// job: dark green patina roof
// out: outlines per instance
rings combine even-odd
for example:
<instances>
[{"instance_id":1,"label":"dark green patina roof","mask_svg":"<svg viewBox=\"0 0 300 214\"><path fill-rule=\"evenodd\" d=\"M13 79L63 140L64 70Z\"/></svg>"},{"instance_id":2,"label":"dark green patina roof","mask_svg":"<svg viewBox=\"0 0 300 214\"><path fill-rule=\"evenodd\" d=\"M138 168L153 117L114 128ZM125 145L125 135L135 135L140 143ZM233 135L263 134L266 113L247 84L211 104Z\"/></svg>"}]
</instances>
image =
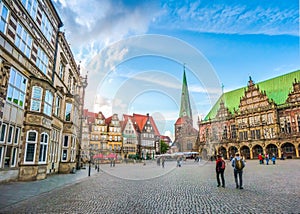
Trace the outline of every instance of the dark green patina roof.
<instances>
[{"instance_id":1,"label":"dark green patina roof","mask_svg":"<svg viewBox=\"0 0 300 214\"><path fill-rule=\"evenodd\" d=\"M187 117L192 118L192 113L190 101L189 97L189 93L187 83L185 71L185 67L184 69L183 78L182 90L181 97L181 104L180 108L179 117L180 118L187 116Z\"/></svg>"},{"instance_id":2,"label":"dark green patina roof","mask_svg":"<svg viewBox=\"0 0 300 214\"><path fill-rule=\"evenodd\" d=\"M293 90L293 82L295 82L295 79L300 80L300 70L283 75L261 82L255 84L259 86L259 91L265 91L268 98L273 100L277 105L283 104L285 103L289 93ZM220 105L222 99L225 103L225 107L227 107L230 112L233 113L234 109L238 110L240 102L240 98L244 96L244 92L247 88L247 86L235 90L224 93L215 104L207 115L204 120L213 119L216 115Z\"/></svg>"}]
</instances>

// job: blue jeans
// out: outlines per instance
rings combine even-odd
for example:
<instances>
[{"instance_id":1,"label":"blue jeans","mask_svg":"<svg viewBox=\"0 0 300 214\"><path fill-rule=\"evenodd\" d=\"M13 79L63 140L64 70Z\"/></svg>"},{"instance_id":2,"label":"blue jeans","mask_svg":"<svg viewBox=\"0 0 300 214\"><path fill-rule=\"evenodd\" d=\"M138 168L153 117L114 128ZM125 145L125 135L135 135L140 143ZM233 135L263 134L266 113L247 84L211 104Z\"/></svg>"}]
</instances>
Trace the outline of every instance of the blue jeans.
<instances>
[{"instance_id":1,"label":"blue jeans","mask_svg":"<svg viewBox=\"0 0 300 214\"><path fill-rule=\"evenodd\" d=\"M240 188L243 187L243 181L242 176L243 172L242 170L238 170L234 169L234 176L237 189L239 186Z\"/></svg>"}]
</instances>

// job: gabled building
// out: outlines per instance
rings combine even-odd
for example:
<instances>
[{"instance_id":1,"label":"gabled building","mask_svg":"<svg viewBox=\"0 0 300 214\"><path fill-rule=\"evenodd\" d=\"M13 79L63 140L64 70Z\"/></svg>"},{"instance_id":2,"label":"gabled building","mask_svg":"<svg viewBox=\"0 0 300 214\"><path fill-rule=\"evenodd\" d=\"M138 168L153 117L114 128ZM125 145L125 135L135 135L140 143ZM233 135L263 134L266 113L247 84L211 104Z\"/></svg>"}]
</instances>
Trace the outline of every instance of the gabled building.
<instances>
[{"instance_id":1,"label":"gabled building","mask_svg":"<svg viewBox=\"0 0 300 214\"><path fill-rule=\"evenodd\" d=\"M133 116L123 114L122 130L123 146L123 153L125 158L129 157L131 155L135 155L137 154L138 138L138 134L136 128L135 130L134 120Z\"/></svg>"},{"instance_id":2,"label":"gabled building","mask_svg":"<svg viewBox=\"0 0 300 214\"><path fill-rule=\"evenodd\" d=\"M109 152L112 152L117 154L120 156L122 156L121 151L122 153L122 131L121 122L118 117L118 114L113 114L113 115L105 120L105 124L106 123L108 127L107 144Z\"/></svg>"},{"instance_id":3,"label":"gabled building","mask_svg":"<svg viewBox=\"0 0 300 214\"><path fill-rule=\"evenodd\" d=\"M147 113L147 115L135 114L133 114L134 124L138 134L138 144L137 153L141 159L153 159L155 154L156 154L156 147L159 143L160 135L159 131L152 117Z\"/></svg>"},{"instance_id":4,"label":"gabled building","mask_svg":"<svg viewBox=\"0 0 300 214\"><path fill-rule=\"evenodd\" d=\"M250 159L257 158L258 154L273 153L278 157L284 156L290 158L298 158L300 147L300 101L300 70L290 73L255 84L251 76L246 87L241 88L224 93L203 120L199 122L199 151L204 158L210 158L221 152L226 159L233 155L237 150L245 157Z\"/></svg>"},{"instance_id":5,"label":"gabled building","mask_svg":"<svg viewBox=\"0 0 300 214\"><path fill-rule=\"evenodd\" d=\"M109 147L108 142L109 137L108 136L108 126L106 123L106 119L102 112L99 112L94 119L94 123L90 123L90 153L91 157L95 155L96 154L102 153L103 154L107 153Z\"/></svg>"},{"instance_id":6,"label":"gabled building","mask_svg":"<svg viewBox=\"0 0 300 214\"><path fill-rule=\"evenodd\" d=\"M196 146L196 143L198 132L193 126L193 118L192 111L190 103L189 94L186 76L185 70L184 68L183 79L182 89L181 96L181 104L180 108L179 117L175 123L175 138L174 142L172 146L174 151L185 152L189 152L195 150Z\"/></svg>"},{"instance_id":7,"label":"gabled building","mask_svg":"<svg viewBox=\"0 0 300 214\"><path fill-rule=\"evenodd\" d=\"M84 109L84 112L82 118L82 129L81 142L81 146L80 153L81 163L87 163L90 159L90 126L88 120L88 110L86 109Z\"/></svg>"},{"instance_id":8,"label":"gabled building","mask_svg":"<svg viewBox=\"0 0 300 214\"><path fill-rule=\"evenodd\" d=\"M117 114L113 114L112 116L107 118L100 112L96 114L85 110L84 113L84 120L86 123L84 127L89 126L89 133L83 134L83 136L88 135L90 136L86 141L82 142L81 158L91 160L93 156L98 154L107 155L111 153L117 154L119 158L127 158L131 155L137 155L141 158L153 158L155 154L159 153L160 134L153 119L149 114L145 115L136 114L130 115L123 115L123 120L120 121Z\"/></svg>"}]
</instances>

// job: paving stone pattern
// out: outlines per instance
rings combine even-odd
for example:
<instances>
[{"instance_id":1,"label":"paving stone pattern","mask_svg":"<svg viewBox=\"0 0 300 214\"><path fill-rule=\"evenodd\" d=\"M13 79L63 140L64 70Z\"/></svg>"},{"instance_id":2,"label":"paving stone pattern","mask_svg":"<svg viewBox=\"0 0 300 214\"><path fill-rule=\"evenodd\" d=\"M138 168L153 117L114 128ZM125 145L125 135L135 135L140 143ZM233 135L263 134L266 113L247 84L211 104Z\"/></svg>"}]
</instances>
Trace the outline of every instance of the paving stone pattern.
<instances>
[{"instance_id":1,"label":"paving stone pattern","mask_svg":"<svg viewBox=\"0 0 300 214\"><path fill-rule=\"evenodd\" d=\"M66 183L50 190L26 196L26 192L21 189L35 182L28 182L23 185L19 185L17 189L11 188L7 190L8 184L0 185L0 197L13 198L13 194L6 191L6 195L1 193L4 190L22 194L24 197L20 199L8 200L6 206L2 205L0 213L124 213L221 213L300 213L300 207L300 160L278 160L276 165L259 165L257 161L252 160L247 162L244 172L244 190L236 189L233 177L233 168L228 163L225 172L226 188L217 187L214 162L204 162L197 164L192 161L188 161L181 167L176 167L176 162L166 162L166 168L158 167L155 162L148 162L145 167L141 164L120 164L112 168L108 165L102 166L99 173L95 173L90 177L82 177L88 171L82 171L76 176L82 180L74 179L68 184ZM39 189L41 185L47 185L47 179L42 183L35 183L34 189ZM52 176L51 184L56 176Z\"/></svg>"}]
</instances>

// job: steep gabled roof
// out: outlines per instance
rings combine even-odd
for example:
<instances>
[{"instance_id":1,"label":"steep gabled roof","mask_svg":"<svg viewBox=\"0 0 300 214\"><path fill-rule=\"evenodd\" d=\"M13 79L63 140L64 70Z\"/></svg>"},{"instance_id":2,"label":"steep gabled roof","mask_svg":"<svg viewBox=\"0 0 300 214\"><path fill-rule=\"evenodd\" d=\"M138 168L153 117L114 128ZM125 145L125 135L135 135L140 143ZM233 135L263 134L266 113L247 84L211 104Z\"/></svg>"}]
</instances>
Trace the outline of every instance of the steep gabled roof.
<instances>
[{"instance_id":1,"label":"steep gabled roof","mask_svg":"<svg viewBox=\"0 0 300 214\"><path fill-rule=\"evenodd\" d=\"M131 119L132 123L133 121L133 117L130 115L123 114L123 120L121 124L122 124L121 128L122 132L123 132L126 126L129 119Z\"/></svg>"},{"instance_id":2,"label":"steep gabled roof","mask_svg":"<svg viewBox=\"0 0 300 214\"><path fill-rule=\"evenodd\" d=\"M184 124L184 118L178 118L176 122L175 121L175 125L180 125Z\"/></svg>"},{"instance_id":3,"label":"steep gabled roof","mask_svg":"<svg viewBox=\"0 0 300 214\"><path fill-rule=\"evenodd\" d=\"M141 131L142 131L148 119L148 115L135 114L134 112L133 117L133 119L136 125L140 132ZM151 124L153 128L154 134L156 135L160 135L159 131L156 125L152 116L149 116L149 119Z\"/></svg>"},{"instance_id":4,"label":"steep gabled roof","mask_svg":"<svg viewBox=\"0 0 300 214\"><path fill-rule=\"evenodd\" d=\"M97 115L97 113L94 114L96 114L98 119L100 118L104 120L105 120L105 118L104 114L100 111Z\"/></svg>"},{"instance_id":5,"label":"steep gabled roof","mask_svg":"<svg viewBox=\"0 0 300 214\"><path fill-rule=\"evenodd\" d=\"M87 118L88 123L91 124L89 123L94 123L95 122L95 118L96 118L98 114L97 113L89 112L88 109L84 109L83 114L84 117Z\"/></svg>"},{"instance_id":6,"label":"steep gabled roof","mask_svg":"<svg viewBox=\"0 0 300 214\"><path fill-rule=\"evenodd\" d=\"M112 117L111 115L110 117L109 117L105 119L105 123L108 125L111 123Z\"/></svg>"},{"instance_id":7,"label":"steep gabled roof","mask_svg":"<svg viewBox=\"0 0 300 214\"><path fill-rule=\"evenodd\" d=\"M270 79L257 83L256 84L259 88L260 91L265 91L267 96L269 100L273 100L277 105L283 104L285 103L289 93L293 90L293 83L295 79L300 80L300 70L286 74ZM244 96L244 91L247 90L247 86L235 90L224 93L215 104L207 115L204 120L213 119L216 115L220 105L221 100L223 100L226 106L232 114L234 110L238 110L240 102L240 98Z\"/></svg>"},{"instance_id":8,"label":"steep gabled roof","mask_svg":"<svg viewBox=\"0 0 300 214\"><path fill-rule=\"evenodd\" d=\"M147 116L145 115L136 114L134 113L133 115L134 121L139 130L139 131L143 130L145 123L146 125L147 120Z\"/></svg>"},{"instance_id":9,"label":"steep gabled roof","mask_svg":"<svg viewBox=\"0 0 300 214\"><path fill-rule=\"evenodd\" d=\"M159 131L156 125L152 116L150 116L150 121L154 130L154 134L158 136L160 135Z\"/></svg>"}]
</instances>

